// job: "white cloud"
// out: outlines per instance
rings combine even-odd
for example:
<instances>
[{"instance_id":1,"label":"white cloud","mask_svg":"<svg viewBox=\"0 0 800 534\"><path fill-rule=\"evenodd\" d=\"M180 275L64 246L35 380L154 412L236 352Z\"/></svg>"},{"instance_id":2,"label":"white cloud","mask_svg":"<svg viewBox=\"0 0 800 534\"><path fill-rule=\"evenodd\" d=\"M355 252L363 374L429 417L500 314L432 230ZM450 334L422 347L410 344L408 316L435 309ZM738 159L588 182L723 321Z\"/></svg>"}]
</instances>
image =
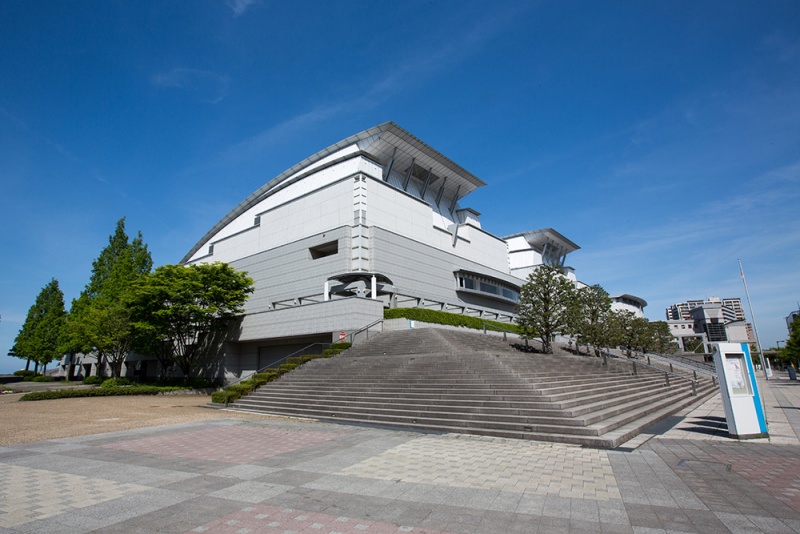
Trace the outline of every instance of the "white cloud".
<instances>
[{"instance_id":1,"label":"white cloud","mask_svg":"<svg viewBox=\"0 0 800 534\"><path fill-rule=\"evenodd\" d=\"M261 3L261 0L226 0L226 4L233 12L234 17L239 17L252 6Z\"/></svg>"},{"instance_id":2,"label":"white cloud","mask_svg":"<svg viewBox=\"0 0 800 534\"><path fill-rule=\"evenodd\" d=\"M208 71L179 67L166 72L154 75L151 80L153 85L163 88L176 88L187 92L200 101L215 104L224 99L227 95L230 81L228 76L218 74Z\"/></svg>"}]
</instances>

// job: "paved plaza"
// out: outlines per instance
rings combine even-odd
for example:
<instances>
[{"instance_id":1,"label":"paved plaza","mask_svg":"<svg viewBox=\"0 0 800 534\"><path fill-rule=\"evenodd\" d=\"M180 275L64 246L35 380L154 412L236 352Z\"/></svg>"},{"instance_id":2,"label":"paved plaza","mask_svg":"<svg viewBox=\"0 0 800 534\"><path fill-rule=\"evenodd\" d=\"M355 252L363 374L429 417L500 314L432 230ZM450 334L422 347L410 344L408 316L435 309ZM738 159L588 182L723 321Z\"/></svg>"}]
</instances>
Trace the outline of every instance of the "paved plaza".
<instances>
[{"instance_id":1,"label":"paved plaza","mask_svg":"<svg viewBox=\"0 0 800 534\"><path fill-rule=\"evenodd\" d=\"M427 433L267 418L231 418L225 410L208 420L0 447L0 533L170 532L187 533L457 533L609 532L614 533L697 532L800 532L800 385L781 375L763 386L771 438L738 442L727 437L719 395L689 413L670 418L617 450L607 451L564 445L452 434Z\"/></svg>"}]
</instances>

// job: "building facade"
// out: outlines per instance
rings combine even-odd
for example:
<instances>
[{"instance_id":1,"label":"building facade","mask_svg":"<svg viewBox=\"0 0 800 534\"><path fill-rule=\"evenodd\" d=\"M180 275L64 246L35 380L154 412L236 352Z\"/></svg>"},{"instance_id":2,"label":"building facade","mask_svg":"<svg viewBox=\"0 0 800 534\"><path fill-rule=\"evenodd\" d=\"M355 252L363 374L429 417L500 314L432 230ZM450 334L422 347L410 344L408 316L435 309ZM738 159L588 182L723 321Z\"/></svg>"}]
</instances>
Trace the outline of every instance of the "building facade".
<instances>
[{"instance_id":1,"label":"building facade","mask_svg":"<svg viewBox=\"0 0 800 534\"><path fill-rule=\"evenodd\" d=\"M750 342L755 339L751 324L746 321L741 299L737 298L730 298L722 299L715 297L711 297L707 300L693 300L674 304L666 309L667 322L673 335L681 350L688 352L711 352L710 343L719 342Z\"/></svg>"},{"instance_id":2,"label":"building facade","mask_svg":"<svg viewBox=\"0 0 800 534\"><path fill-rule=\"evenodd\" d=\"M225 348L224 367L228 379L259 368L313 341L329 342L382 318L385 307L424 307L511 323L522 283L539 264L562 266L573 281L576 275L566 262L568 255L580 247L551 228L520 232L503 238L482 229L479 212L463 204L465 197L485 183L397 125L388 122L350 137L307 158L256 190L206 233L181 261L185 264L223 260L252 277L256 284L238 333Z\"/></svg>"}]
</instances>

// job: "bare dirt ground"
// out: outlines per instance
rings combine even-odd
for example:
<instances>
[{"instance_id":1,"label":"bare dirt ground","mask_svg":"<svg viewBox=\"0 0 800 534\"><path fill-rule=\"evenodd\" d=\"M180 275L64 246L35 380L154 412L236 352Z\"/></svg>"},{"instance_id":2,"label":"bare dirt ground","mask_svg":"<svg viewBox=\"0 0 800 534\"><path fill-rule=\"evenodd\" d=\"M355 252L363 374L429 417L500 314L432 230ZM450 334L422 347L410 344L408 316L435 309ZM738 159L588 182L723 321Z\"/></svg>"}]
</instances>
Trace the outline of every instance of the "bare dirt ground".
<instances>
[{"instance_id":1,"label":"bare dirt ground","mask_svg":"<svg viewBox=\"0 0 800 534\"><path fill-rule=\"evenodd\" d=\"M17 402L21 394L0 394L0 446L13 445L58 438L119 431L138 428L197 421L222 417L253 418L269 418L261 415L241 413L205 408L211 397L204 395L169 395L145 396L92 397L23 402Z\"/></svg>"}]
</instances>

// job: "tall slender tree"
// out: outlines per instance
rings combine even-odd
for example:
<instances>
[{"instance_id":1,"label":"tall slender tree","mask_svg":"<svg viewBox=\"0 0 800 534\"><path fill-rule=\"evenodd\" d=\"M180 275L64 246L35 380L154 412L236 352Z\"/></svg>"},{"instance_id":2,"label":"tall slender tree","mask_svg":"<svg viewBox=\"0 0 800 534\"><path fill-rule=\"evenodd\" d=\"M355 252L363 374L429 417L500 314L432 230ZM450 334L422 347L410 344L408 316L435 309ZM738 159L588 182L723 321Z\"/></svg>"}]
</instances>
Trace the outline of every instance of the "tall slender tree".
<instances>
[{"instance_id":1,"label":"tall slender tree","mask_svg":"<svg viewBox=\"0 0 800 534\"><path fill-rule=\"evenodd\" d=\"M109 242L93 263L91 279L78 298L73 301L62 347L68 352L96 353L99 368L107 361L114 377L119 376L123 360L132 348L135 333L131 318L131 311L127 303L127 295L138 278L150 272L153 264L150 253L143 241L141 231L131 242L125 230L125 217L117 222L115 231L109 238Z\"/></svg>"},{"instance_id":2,"label":"tall slender tree","mask_svg":"<svg viewBox=\"0 0 800 534\"><path fill-rule=\"evenodd\" d=\"M58 282L54 277L41 291L29 310L25 321L14 343L12 350L17 357L35 361L37 370L41 364L46 372L47 364L61 356L59 352L59 340L64 328L66 316L63 294L59 287Z\"/></svg>"}]
</instances>

